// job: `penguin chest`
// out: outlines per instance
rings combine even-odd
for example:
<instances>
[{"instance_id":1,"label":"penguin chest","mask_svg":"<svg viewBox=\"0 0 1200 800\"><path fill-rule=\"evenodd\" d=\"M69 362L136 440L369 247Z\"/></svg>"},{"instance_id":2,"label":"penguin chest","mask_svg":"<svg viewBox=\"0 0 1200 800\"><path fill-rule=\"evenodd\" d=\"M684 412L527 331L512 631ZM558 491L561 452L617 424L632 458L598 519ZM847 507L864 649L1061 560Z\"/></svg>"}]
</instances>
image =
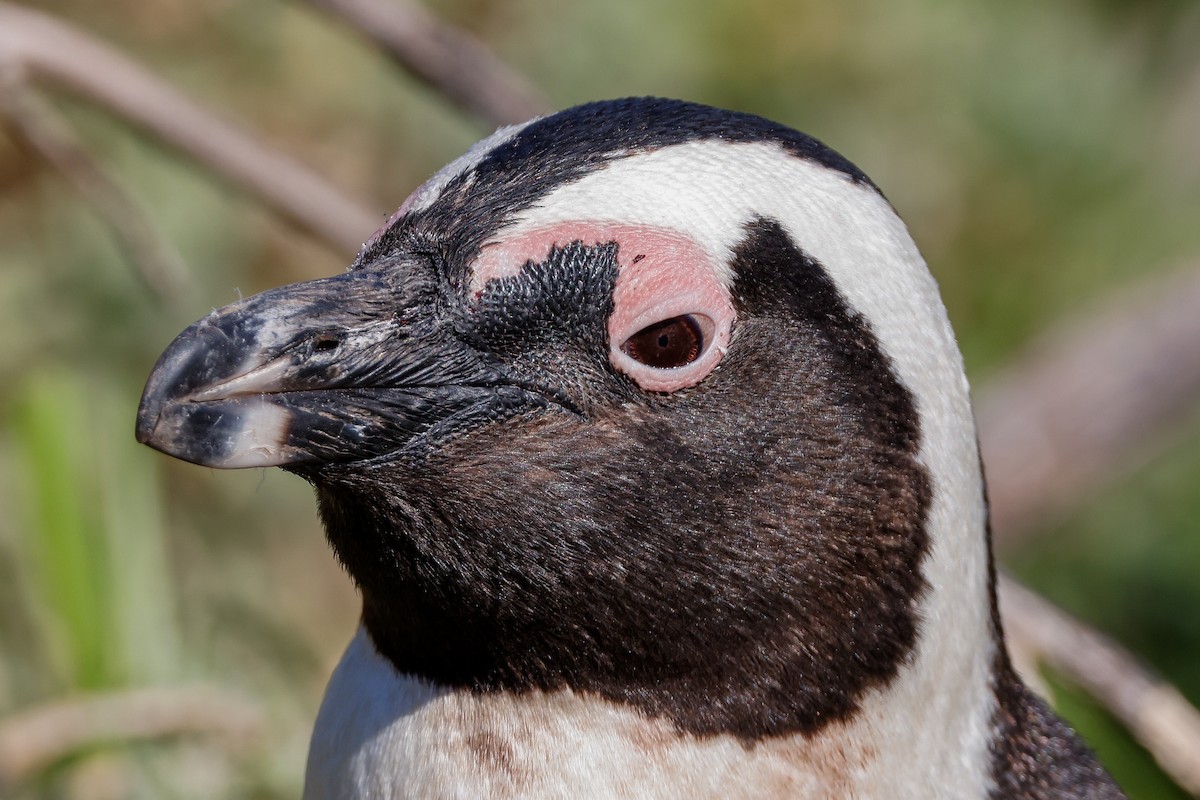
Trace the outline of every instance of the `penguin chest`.
<instances>
[{"instance_id":1,"label":"penguin chest","mask_svg":"<svg viewBox=\"0 0 1200 800\"><path fill-rule=\"evenodd\" d=\"M731 736L697 737L679 733L671 723L605 700L568 691L482 694L443 688L397 672L377 652L361 630L332 677L314 732L306 777L305 800L391 800L397 798L620 798L850 798L940 797L937 780L926 782L916 794L906 790L901 776L882 774L878 745L870 739L870 725L835 725L820 735L783 737L749 745ZM963 797L960 790L946 796Z\"/></svg>"}]
</instances>

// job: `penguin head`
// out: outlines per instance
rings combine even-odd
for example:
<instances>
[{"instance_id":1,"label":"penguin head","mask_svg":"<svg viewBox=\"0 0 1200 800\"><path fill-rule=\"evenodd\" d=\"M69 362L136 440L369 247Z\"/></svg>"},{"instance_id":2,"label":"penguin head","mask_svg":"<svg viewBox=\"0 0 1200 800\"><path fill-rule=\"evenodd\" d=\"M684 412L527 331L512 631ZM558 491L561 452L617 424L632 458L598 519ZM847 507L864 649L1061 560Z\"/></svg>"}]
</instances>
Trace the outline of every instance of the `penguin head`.
<instances>
[{"instance_id":1,"label":"penguin head","mask_svg":"<svg viewBox=\"0 0 1200 800\"><path fill-rule=\"evenodd\" d=\"M629 704L696 734L731 733L746 738L815 731L845 718L931 656L921 643L943 625L981 632L938 645L938 659L973 665L988 614L981 478L960 360L931 276L895 211L858 168L811 138L757 117L674 101L631 99L582 106L493 134L420 187L366 245L346 274L268 291L214 312L184 331L162 356L146 387L138 419L138 439L173 456L214 467L281 466L312 482L331 545L363 592L363 622L377 649L401 672L480 691L574 690Z\"/></svg>"}]
</instances>

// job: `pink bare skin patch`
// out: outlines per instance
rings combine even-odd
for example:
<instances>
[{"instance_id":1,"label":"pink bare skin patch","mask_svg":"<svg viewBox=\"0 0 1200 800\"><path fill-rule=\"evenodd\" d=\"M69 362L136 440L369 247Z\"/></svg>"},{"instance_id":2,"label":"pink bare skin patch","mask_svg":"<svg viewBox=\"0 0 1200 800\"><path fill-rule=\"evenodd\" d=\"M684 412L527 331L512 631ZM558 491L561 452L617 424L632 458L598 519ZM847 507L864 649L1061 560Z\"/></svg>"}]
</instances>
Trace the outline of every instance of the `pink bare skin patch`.
<instances>
[{"instance_id":1,"label":"pink bare skin patch","mask_svg":"<svg viewBox=\"0 0 1200 800\"><path fill-rule=\"evenodd\" d=\"M485 245L475 263L470 287L478 297L488 281L517 275L526 262L545 260L552 246L564 246L578 240L587 245L618 243L617 261L620 269L614 292L614 309L608 321L611 363L648 391L671 392L695 385L713 371L727 349L735 315L728 287L719 279L713 256L701 248L695 241L676 230L620 223L566 222L537 229ZM655 366L638 359L636 350L625 346L633 336L652 326L678 318L686 318L685 329L701 334L694 359L677 366Z\"/></svg>"}]
</instances>

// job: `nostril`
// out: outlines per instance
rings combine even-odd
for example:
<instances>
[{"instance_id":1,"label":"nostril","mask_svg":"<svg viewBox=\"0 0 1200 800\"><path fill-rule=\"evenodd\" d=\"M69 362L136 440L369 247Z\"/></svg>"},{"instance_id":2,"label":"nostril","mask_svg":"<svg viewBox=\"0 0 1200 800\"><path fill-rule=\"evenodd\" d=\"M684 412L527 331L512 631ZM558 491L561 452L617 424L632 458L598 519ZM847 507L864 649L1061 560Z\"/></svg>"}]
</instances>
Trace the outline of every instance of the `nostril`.
<instances>
[{"instance_id":1,"label":"nostril","mask_svg":"<svg viewBox=\"0 0 1200 800\"><path fill-rule=\"evenodd\" d=\"M341 338L333 334L325 333L317 335L312 341L311 346L313 353L328 353L337 350L341 344Z\"/></svg>"}]
</instances>

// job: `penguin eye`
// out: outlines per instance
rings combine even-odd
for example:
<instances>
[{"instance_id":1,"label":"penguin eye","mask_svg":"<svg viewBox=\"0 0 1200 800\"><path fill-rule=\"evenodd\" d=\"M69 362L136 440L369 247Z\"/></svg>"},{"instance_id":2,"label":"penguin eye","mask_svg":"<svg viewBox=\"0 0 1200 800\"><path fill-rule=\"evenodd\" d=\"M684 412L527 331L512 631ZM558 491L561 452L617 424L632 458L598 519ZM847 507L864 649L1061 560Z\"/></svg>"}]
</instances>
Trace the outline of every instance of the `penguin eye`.
<instances>
[{"instance_id":1,"label":"penguin eye","mask_svg":"<svg viewBox=\"0 0 1200 800\"><path fill-rule=\"evenodd\" d=\"M649 228L631 228L614 231L611 237L619 242L618 257L625 253L613 292L613 308L607 323L610 364L647 392L671 393L697 385L713 372L728 349L735 313L724 279L725 272L699 244L679 231Z\"/></svg>"},{"instance_id":2,"label":"penguin eye","mask_svg":"<svg viewBox=\"0 0 1200 800\"><path fill-rule=\"evenodd\" d=\"M706 339L697 315L686 314L660 321L642 329L628 338L621 346L622 351L638 362L657 369L670 369L684 366L695 361L703 352Z\"/></svg>"}]
</instances>

